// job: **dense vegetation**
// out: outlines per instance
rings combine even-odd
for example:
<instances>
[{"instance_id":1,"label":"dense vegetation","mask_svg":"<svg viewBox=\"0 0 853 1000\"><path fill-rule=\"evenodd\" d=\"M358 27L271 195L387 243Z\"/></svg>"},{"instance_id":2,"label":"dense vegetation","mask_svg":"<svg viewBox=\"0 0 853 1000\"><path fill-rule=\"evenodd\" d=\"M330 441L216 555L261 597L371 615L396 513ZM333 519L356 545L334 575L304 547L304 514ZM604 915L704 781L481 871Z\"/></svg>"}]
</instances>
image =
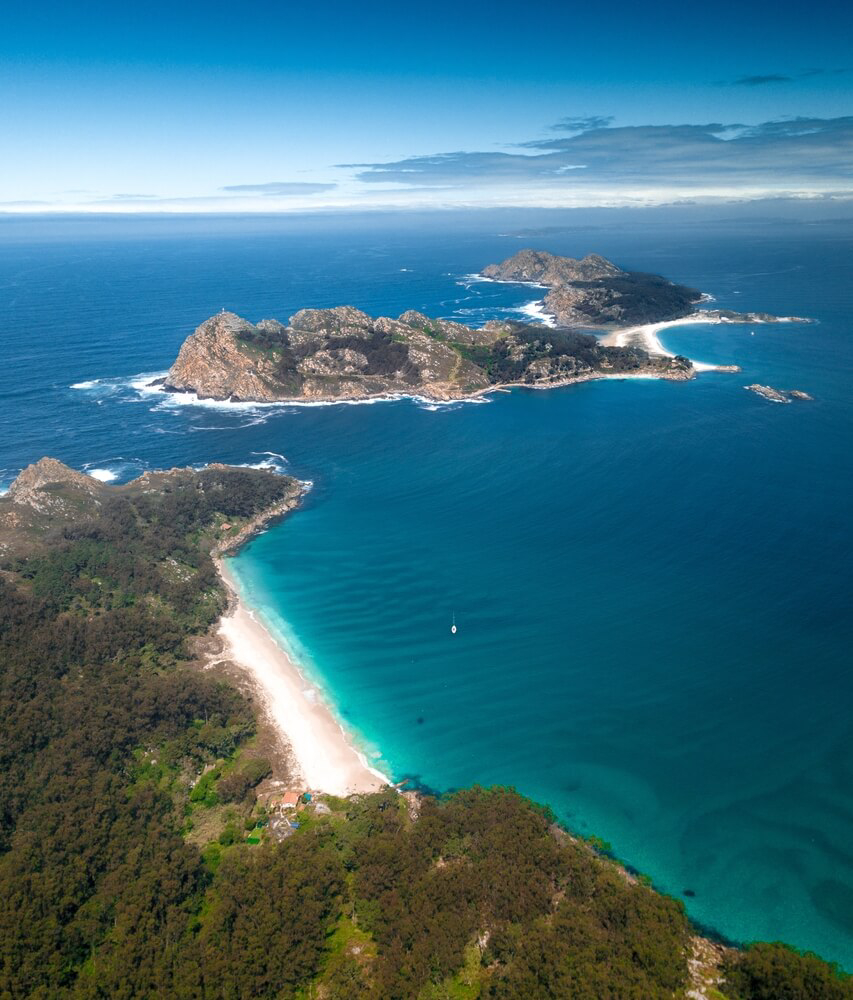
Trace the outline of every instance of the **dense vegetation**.
<instances>
[{"instance_id":1,"label":"dense vegetation","mask_svg":"<svg viewBox=\"0 0 853 1000\"><path fill-rule=\"evenodd\" d=\"M605 313L614 306L618 307L621 322L636 323L656 322L685 315L691 311L694 303L700 298L701 293L696 289L672 283L661 276L640 272L625 272L592 281L572 281L572 287L576 289L589 289L599 294L577 302L575 308L579 311L589 314L591 322L601 322L601 312Z\"/></svg>"},{"instance_id":2,"label":"dense vegetation","mask_svg":"<svg viewBox=\"0 0 853 1000\"><path fill-rule=\"evenodd\" d=\"M0 998L264 997L380 1000L567 997L650 1000L684 994L689 930L681 904L654 892L558 829L549 813L506 789L470 789L439 800L405 798L391 791L351 801L330 799L299 812L299 829L275 838L254 792L271 765L256 749L251 707L235 689L190 666L187 636L205 631L225 603L209 553L212 543L285 495L291 481L252 470L212 469L163 479L156 488L113 492L90 515L65 526L44 547L0 574L0 858ZM728 995L739 1000L851 997L850 986L822 962L775 946L757 946L730 962Z\"/></svg>"},{"instance_id":3,"label":"dense vegetation","mask_svg":"<svg viewBox=\"0 0 853 1000\"><path fill-rule=\"evenodd\" d=\"M725 964L726 994L733 1000L842 1000L853 999L853 980L841 974L838 969L809 953L801 953L780 943L756 943L742 952L732 952Z\"/></svg>"},{"instance_id":4,"label":"dense vegetation","mask_svg":"<svg viewBox=\"0 0 853 1000\"><path fill-rule=\"evenodd\" d=\"M506 323L507 334L488 345L465 345L457 343L453 345L462 355L484 369L493 384L520 382L533 378L527 370L532 363L545 358L564 367L567 375L575 371L575 363L583 368L597 370L604 364L614 373L634 371L649 364L649 358L646 352L634 347L602 347L595 336L571 330L546 329L521 323Z\"/></svg>"}]
</instances>

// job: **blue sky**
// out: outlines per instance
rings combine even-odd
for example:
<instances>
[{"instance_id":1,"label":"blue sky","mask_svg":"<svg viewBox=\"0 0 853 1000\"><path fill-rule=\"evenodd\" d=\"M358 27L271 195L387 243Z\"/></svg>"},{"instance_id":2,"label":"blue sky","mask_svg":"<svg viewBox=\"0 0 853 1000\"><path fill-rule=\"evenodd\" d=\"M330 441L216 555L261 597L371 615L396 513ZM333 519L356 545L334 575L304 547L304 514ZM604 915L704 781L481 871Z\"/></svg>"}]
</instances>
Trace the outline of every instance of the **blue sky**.
<instances>
[{"instance_id":1,"label":"blue sky","mask_svg":"<svg viewBox=\"0 0 853 1000\"><path fill-rule=\"evenodd\" d=\"M701 6L681 3L450 3L414 4L154 2L124 10L118 4L82 1L7 8L0 32L0 134L6 139L0 165L0 210L181 211L305 210L314 208L630 204L775 195L847 197L853 189L853 14L848 6L818 2L791 11L779 2Z\"/></svg>"}]
</instances>

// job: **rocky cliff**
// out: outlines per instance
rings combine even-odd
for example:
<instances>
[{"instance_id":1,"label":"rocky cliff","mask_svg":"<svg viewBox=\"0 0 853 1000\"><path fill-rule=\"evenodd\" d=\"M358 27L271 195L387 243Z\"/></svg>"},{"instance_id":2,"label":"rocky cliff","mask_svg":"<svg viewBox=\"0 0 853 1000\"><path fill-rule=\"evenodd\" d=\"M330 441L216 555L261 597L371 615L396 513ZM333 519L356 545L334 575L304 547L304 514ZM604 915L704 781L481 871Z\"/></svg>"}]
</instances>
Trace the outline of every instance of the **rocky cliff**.
<instances>
[{"instance_id":1,"label":"rocky cliff","mask_svg":"<svg viewBox=\"0 0 853 1000\"><path fill-rule=\"evenodd\" d=\"M438 325L430 329L425 317L421 326L386 318L374 319L351 306L325 310L304 309L291 317L287 325L269 319L254 325L231 313L224 312L206 321L185 341L165 383L167 389L196 392L201 398L265 401L292 399L326 400L363 398L396 393L420 393L438 399L453 399L488 387L484 373L447 343Z\"/></svg>"},{"instance_id":2,"label":"rocky cliff","mask_svg":"<svg viewBox=\"0 0 853 1000\"><path fill-rule=\"evenodd\" d=\"M580 260L532 250L526 248L499 264L490 265L482 271L482 276L496 280L534 283L550 288L544 300L544 309L554 316L562 327L596 327L615 324L626 326L673 319L688 315L703 296L698 290L673 283L658 275L624 270L600 255L592 254Z\"/></svg>"},{"instance_id":3,"label":"rocky cliff","mask_svg":"<svg viewBox=\"0 0 853 1000\"><path fill-rule=\"evenodd\" d=\"M494 320L478 330L409 310L396 319L371 317L351 306L323 310L307 309L294 314L286 325L270 319L255 324L225 311L205 321L186 339L163 384L166 391L193 392L202 398L238 401L345 400L397 394L420 395L439 401L463 398L502 384L550 385L613 374L644 373L677 379L692 377L692 367L687 359L652 358L642 349L604 347L590 335Z\"/></svg>"}]
</instances>

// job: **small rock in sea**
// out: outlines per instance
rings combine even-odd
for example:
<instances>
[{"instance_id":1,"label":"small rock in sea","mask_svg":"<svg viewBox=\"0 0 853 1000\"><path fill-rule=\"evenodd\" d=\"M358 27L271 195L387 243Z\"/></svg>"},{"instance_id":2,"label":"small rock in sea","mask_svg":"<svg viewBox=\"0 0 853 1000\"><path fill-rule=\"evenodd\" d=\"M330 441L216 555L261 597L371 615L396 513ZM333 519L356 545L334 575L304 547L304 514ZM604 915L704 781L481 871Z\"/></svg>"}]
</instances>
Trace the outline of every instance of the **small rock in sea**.
<instances>
[{"instance_id":1,"label":"small rock in sea","mask_svg":"<svg viewBox=\"0 0 853 1000\"><path fill-rule=\"evenodd\" d=\"M771 402L785 404L797 400L803 401L813 399L809 394L800 390L783 390L759 384L754 384L743 387L746 389L753 392Z\"/></svg>"},{"instance_id":2,"label":"small rock in sea","mask_svg":"<svg viewBox=\"0 0 853 1000\"><path fill-rule=\"evenodd\" d=\"M683 890L683 895L687 897L691 897L691 898L696 896L696 892L691 889L687 888Z\"/></svg>"}]
</instances>

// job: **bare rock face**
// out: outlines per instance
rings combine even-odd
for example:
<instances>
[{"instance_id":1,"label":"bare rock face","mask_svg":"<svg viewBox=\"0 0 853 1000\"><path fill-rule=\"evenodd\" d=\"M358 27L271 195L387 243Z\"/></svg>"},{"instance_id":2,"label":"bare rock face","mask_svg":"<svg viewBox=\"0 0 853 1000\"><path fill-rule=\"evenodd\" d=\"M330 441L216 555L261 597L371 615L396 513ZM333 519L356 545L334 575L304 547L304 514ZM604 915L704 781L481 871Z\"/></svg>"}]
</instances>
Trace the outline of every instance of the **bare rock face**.
<instances>
[{"instance_id":1,"label":"bare rock face","mask_svg":"<svg viewBox=\"0 0 853 1000\"><path fill-rule=\"evenodd\" d=\"M73 490L80 490L94 497L102 490L100 484L90 477L65 465L54 458L44 457L21 471L9 488L7 498L17 504L24 504L41 509L61 501L60 490L49 491L48 487L69 487Z\"/></svg>"},{"instance_id":2,"label":"bare rock face","mask_svg":"<svg viewBox=\"0 0 853 1000\"><path fill-rule=\"evenodd\" d=\"M439 401L457 400L502 384L547 387L593 378L637 374L680 380L693 377L694 371L688 360L652 357L640 347L613 348L602 345L591 334L504 321L489 321L479 330L409 310L396 319L386 317L374 318L351 306L328 309L304 309L292 316L287 325L269 319L254 324L226 311L204 322L185 342L163 385L167 391L193 391L201 398L266 402L355 400L397 395L422 396ZM576 263L583 274L611 273L615 266L595 255ZM561 257L542 264L550 269L564 267Z\"/></svg>"},{"instance_id":3,"label":"bare rock face","mask_svg":"<svg viewBox=\"0 0 853 1000\"><path fill-rule=\"evenodd\" d=\"M446 342L470 346L494 344L498 337L509 333L509 325L490 320L482 328L474 329L452 321L430 318L415 310L408 310L399 317L399 321L407 326L425 333L430 337Z\"/></svg>"},{"instance_id":4,"label":"bare rock face","mask_svg":"<svg viewBox=\"0 0 853 1000\"><path fill-rule=\"evenodd\" d=\"M329 309L302 309L290 318L289 325L292 329L327 335L334 333L352 336L369 336L373 323L371 317L362 311L350 306L342 306Z\"/></svg>"},{"instance_id":5,"label":"bare rock face","mask_svg":"<svg viewBox=\"0 0 853 1000\"><path fill-rule=\"evenodd\" d=\"M49 531L57 530L100 504L106 489L104 484L65 465L56 459L45 457L21 471L4 496L0 497L0 558L4 558L28 547L34 538L46 536Z\"/></svg>"},{"instance_id":6,"label":"bare rock face","mask_svg":"<svg viewBox=\"0 0 853 1000\"><path fill-rule=\"evenodd\" d=\"M430 321L416 313L422 325L386 318L374 319L356 308L344 306L331 309L304 309L292 316L286 326L274 320L265 320L255 325L226 311L204 322L185 342L163 385L169 391L194 391L200 398L264 401L359 399L378 395L421 394L438 399L458 398L488 387L487 374L464 357L448 342L456 336L468 335L468 343L478 341L472 332L457 324L441 324L445 332L428 329Z\"/></svg>"},{"instance_id":7,"label":"bare rock face","mask_svg":"<svg viewBox=\"0 0 853 1000\"><path fill-rule=\"evenodd\" d=\"M241 345L240 337L256 329L250 323L232 313L222 312L201 324L184 343L166 378L166 388L176 391L196 392L200 398L225 399L233 398L257 400L271 400L276 398L274 387L275 373L273 363L259 352L252 358Z\"/></svg>"}]
</instances>

